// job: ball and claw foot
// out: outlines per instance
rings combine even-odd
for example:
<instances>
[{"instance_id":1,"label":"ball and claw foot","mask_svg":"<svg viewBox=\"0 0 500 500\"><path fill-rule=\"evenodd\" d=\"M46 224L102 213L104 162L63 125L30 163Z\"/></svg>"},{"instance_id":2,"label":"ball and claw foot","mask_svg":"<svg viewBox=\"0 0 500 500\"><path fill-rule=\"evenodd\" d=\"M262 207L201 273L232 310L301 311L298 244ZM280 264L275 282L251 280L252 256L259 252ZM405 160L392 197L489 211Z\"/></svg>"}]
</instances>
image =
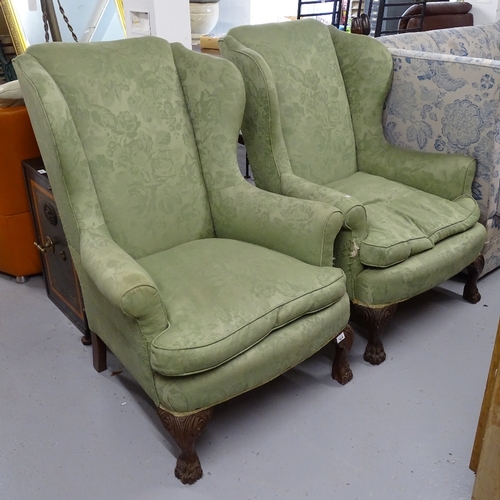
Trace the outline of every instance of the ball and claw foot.
<instances>
[{"instance_id":1,"label":"ball and claw foot","mask_svg":"<svg viewBox=\"0 0 500 500\"><path fill-rule=\"evenodd\" d=\"M481 299L481 296L476 286L475 290L468 291L464 291L463 296L464 300L465 300L470 303L474 304L478 303Z\"/></svg>"},{"instance_id":2,"label":"ball and claw foot","mask_svg":"<svg viewBox=\"0 0 500 500\"><path fill-rule=\"evenodd\" d=\"M372 308L356 304L352 304L352 311L365 325L368 331L369 336L363 359L373 365L378 365L385 361L386 355L381 338L381 336L390 320L393 316L397 309L397 304L392 304L384 307L376 308Z\"/></svg>"},{"instance_id":3,"label":"ball and claw foot","mask_svg":"<svg viewBox=\"0 0 500 500\"><path fill-rule=\"evenodd\" d=\"M354 377L348 361L348 357L354 341L354 333L351 327L348 324L341 333L336 337L336 351L332 369L332 378L342 385L347 384Z\"/></svg>"},{"instance_id":4,"label":"ball and claw foot","mask_svg":"<svg viewBox=\"0 0 500 500\"><path fill-rule=\"evenodd\" d=\"M470 264L467 268L468 277L466 283L464 287L463 295L463 299L473 304L475 304L481 300L481 296L477 287L477 282L485 264L485 260L482 254L477 257L475 261Z\"/></svg>"},{"instance_id":5,"label":"ball and claw foot","mask_svg":"<svg viewBox=\"0 0 500 500\"><path fill-rule=\"evenodd\" d=\"M366 361L373 365L378 365L385 361L386 357L386 353L382 344L376 345L369 342L366 347L363 358Z\"/></svg>"},{"instance_id":6,"label":"ball and claw foot","mask_svg":"<svg viewBox=\"0 0 500 500\"><path fill-rule=\"evenodd\" d=\"M202 477L203 473L200 462L197 456L193 458L185 460L182 456L178 458L175 470L175 477L180 480L184 484L193 484Z\"/></svg>"},{"instance_id":7,"label":"ball and claw foot","mask_svg":"<svg viewBox=\"0 0 500 500\"><path fill-rule=\"evenodd\" d=\"M351 369L349 365L344 365L344 366L337 369L334 368L334 369L332 373L332 378L338 382L342 385L346 384L353 379L353 374Z\"/></svg>"}]
</instances>

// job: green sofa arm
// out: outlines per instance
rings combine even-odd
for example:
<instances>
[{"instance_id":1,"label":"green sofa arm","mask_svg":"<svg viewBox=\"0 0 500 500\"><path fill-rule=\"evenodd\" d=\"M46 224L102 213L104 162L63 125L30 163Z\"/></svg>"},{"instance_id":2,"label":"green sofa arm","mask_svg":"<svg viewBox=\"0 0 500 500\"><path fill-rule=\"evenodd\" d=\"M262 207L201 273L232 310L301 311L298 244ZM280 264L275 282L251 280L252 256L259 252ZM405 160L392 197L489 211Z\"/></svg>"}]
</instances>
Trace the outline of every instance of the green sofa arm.
<instances>
[{"instance_id":1,"label":"green sofa arm","mask_svg":"<svg viewBox=\"0 0 500 500\"><path fill-rule=\"evenodd\" d=\"M330 32L336 48L347 91L356 141L358 169L367 173L384 177L453 201L464 194L470 194L472 181L475 174L476 166L473 158L458 154L449 155L410 150L394 146L388 142L384 133L381 111L384 107L393 79L394 68L392 56L386 47L375 39L360 35L353 36L330 27Z\"/></svg>"},{"instance_id":2,"label":"green sofa arm","mask_svg":"<svg viewBox=\"0 0 500 500\"><path fill-rule=\"evenodd\" d=\"M134 318L141 322L144 326L149 323L162 324L164 330L168 325L168 319L157 288L150 275L128 254L114 242L105 226L101 226L94 229L83 229L81 233L80 246L80 256L82 267L106 299L125 314Z\"/></svg>"},{"instance_id":3,"label":"green sofa arm","mask_svg":"<svg viewBox=\"0 0 500 500\"><path fill-rule=\"evenodd\" d=\"M460 154L448 154L414 151L398 147L387 143L379 144L372 149L365 148L364 153L359 155L359 169L364 172L384 177L452 201L466 194L471 195L471 187L476 170L476 161L471 157Z\"/></svg>"},{"instance_id":4,"label":"green sofa arm","mask_svg":"<svg viewBox=\"0 0 500 500\"><path fill-rule=\"evenodd\" d=\"M283 174L281 177L282 191L285 195L303 199L323 202L338 208L342 213L344 219L343 226L358 235L363 237L366 233L367 227L367 220L366 211L363 205L358 201L352 197L334 189L322 186L292 174Z\"/></svg>"},{"instance_id":5,"label":"green sofa arm","mask_svg":"<svg viewBox=\"0 0 500 500\"><path fill-rule=\"evenodd\" d=\"M318 266L331 266L333 259L333 249L335 238L342 226L343 218L340 210L327 204L305 200L301 200L279 195L258 189L242 179L239 184L221 190L212 199L212 212L217 237L236 239L265 247L286 254L310 264Z\"/></svg>"}]
</instances>

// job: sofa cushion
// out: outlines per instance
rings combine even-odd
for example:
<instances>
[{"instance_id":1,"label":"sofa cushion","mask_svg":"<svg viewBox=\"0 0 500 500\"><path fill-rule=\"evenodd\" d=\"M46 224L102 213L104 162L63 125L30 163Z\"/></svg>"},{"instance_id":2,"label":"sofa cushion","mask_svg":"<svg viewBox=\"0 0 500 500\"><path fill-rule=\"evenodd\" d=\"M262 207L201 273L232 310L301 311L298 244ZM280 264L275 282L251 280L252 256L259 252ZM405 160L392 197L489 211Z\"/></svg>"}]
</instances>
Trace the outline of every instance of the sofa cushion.
<instances>
[{"instance_id":1,"label":"sofa cushion","mask_svg":"<svg viewBox=\"0 0 500 500\"><path fill-rule=\"evenodd\" d=\"M180 245L174 248L143 258L138 261L155 279L168 315L169 327L151 342L151 362L153 370L165 376L182 376L209 370L225 363L258 343L273 331L302 316L325 308L339 301L345 294L345 279L342 271L332 267L316 267L268 249L239 241L224 239L203 239Z\"/></svg>"},{"instance_id":2,"label":"sofa cushion","mask_svg":"<svg viewBox=\"0 0 500 500\"><path fill-rule=\"evenodd\" d=\"M366 208L368 224L368 235L360 246L360 261L367 267L385 268L403 261L411 256L433 248L436 243L452 235L460 233L472 227L478 220L479 213L476 202L469 196L463 196L453 202L396 182L362 172L358 172L350 177L330 184L329 186L341 192L351 195L361 202Z\"/></svg>"}]
</instances>

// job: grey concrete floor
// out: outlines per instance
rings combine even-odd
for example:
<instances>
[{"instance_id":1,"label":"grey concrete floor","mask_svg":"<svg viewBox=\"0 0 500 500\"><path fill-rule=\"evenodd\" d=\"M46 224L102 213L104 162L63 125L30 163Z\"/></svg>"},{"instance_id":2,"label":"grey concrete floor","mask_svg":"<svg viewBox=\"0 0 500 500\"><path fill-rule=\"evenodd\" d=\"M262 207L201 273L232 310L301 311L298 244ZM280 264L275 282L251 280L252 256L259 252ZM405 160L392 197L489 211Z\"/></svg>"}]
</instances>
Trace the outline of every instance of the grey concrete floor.
<instances>
[{"instance_id":1,"label":"grey concrete floor","mask_svg":"<svg viewBox=\"0 0 500 500\"><path fill-rule=\"evenodd\" d=\"M0 275L0 498L10 500L111 500L310 499L331 498L342 500L457 500L470 499L474 477L468 466L499 316L500 274L497 270L481 280L482 301L474 306L459 298L463 283L460 277L401 305L384 337L388 360L380 366L370 366L361 359L365 342L358 332L350 359L355 378L344 387L330 379L330 351L324 350L275 381L216 408L213 417L197 445L205 476L193 486L184 486L173 476L177 449L161 425L151 402L125 371L115 377L111 374L122 367L112 356L108 370L98 375L92 368L91 350L80 343L80 333L47 298L42 276L35 277L22 286L6 275Z\"/></svg>"}]
</instances>

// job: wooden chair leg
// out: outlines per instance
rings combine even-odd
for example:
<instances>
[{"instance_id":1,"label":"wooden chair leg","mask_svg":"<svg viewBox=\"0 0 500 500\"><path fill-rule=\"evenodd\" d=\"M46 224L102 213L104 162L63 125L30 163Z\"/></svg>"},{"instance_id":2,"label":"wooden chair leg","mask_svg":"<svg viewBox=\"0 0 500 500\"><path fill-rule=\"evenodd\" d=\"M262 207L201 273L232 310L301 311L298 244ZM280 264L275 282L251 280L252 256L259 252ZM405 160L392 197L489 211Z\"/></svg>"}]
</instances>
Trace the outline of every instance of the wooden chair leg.
<instances>
[{"instance_id":1,"label":"wooden chair leg","mask_svg":"<svg viewBox=\"0 0 500 500\"><path fill-rule=\"evenodd\" d=\"M393 304L382 308L371 308L352 303L352 311L354 315L359 317L366 326L369 334L368 342L364 354L364 360L374 365L380 364L386 359L386 355L381 338L381 336L390 320L394 314L397 308L397 304Z\"/></svg>"},{"instance_id":2,"label":"wooden chair leg","mask_svg":"<svg viewBox=\"0 0 500 500\"><path fill-rule=\"evenodd\" d=\"M480 254L475 261L470 264L467 268L468 277L466 283L464 287L463 296L464 300L474 304L480 301L481 297L477 287L477 282L480 275L484 267L485 263L484 255Z\"/></svg>"},{"instance_id":3,"label":"wooden chair leg","mask_svg":"<svg viewBox=\"0 0 500 500\"><path fill-rule=\"evenodd\" d=\"M157 412L162 423L171 435L181 450L181 453L178 458L175 470L175 476L184 484L192 484L202 477L203 473L199 459L195 449L195 443L197 439L206 426L213 413L213 408L208 408L197 413L185 416L176 416L158 406Z\"/></svg>"},{"instance_id":4,"label":"wooden chair leg","mask_svg":"<svg viewBox=\"0 0 500 500\"><path fill-rule=\"evenodd\" d=\"M92 345L92 340L91 336L90 331L88 328L84 333L80 340L83 345L88 346Z\"/></svg>"},{"instance_id":5,"label":"wooden chair leg","mask_svg":"<svg viewBox=\"0 0 500 500\"><path fill-rule=\"evenodd\" d=\"M348 361L348 357L354 340L354 333L351 327L347 325L342 332L338 335L334 341L336 344L336 349L335 356L332 368L332 378L337 381L342 385L346 384L354 377Z\"/></svg>"},{"instance_id":6,"label":"wooden chair leg","mask_svg":"<svg viewBox=\"0 0 500 500\"><path fill-rule=\"evenodd\" d=\"M105 344L95 332L91 331L92 350L93 364L94 367L97 372L101 372L107 369L107 352Z\"/></svg>"}]
</instances>

